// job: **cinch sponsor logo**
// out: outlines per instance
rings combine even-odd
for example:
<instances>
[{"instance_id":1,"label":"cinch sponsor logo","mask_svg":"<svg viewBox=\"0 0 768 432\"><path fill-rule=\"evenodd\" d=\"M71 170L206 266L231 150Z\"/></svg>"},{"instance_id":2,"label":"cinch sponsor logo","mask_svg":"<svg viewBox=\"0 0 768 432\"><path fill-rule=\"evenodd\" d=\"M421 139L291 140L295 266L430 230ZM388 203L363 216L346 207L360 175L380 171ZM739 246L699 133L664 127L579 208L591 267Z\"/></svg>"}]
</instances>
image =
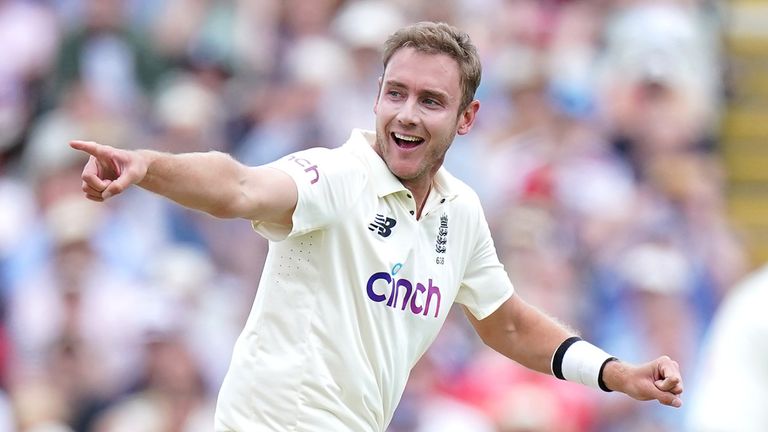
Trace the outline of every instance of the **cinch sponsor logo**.
<instances>
[{"instance_id":1,"label":"cinch sponsor logo","mask_svg":"<svg viewBox=\"0 0 768 432\"><path fill-rule=\"evenodd\" d=\"M306 159L302 158L297 158L294 154L288 157L288 161L293 161L301 167L304 168L305 173L311 173L313 177L310 182L310 184L315 184L319 180L320 174L317 165L315 165L311 162Z\"/></svg>"},{"instance_id":2,"label":"cinch sponsor logo","mask_svg":"<svg viewBox=\"0 0 768 432\"><path fill-rule=\"evenodd\" d=\"M439 287L433 284L431 277L426 285L420 282L414 283L404 278L399 279L394 276L402 268L402 264L396 264L390 272L376 272L367 280L367 295L373 301L379 303L386 302L387 307L399 308L404 311L408 309L412 314L427 316L434 308L434 318L438 317L441 303L441 292Z\"/></svg>"}]
</instances>

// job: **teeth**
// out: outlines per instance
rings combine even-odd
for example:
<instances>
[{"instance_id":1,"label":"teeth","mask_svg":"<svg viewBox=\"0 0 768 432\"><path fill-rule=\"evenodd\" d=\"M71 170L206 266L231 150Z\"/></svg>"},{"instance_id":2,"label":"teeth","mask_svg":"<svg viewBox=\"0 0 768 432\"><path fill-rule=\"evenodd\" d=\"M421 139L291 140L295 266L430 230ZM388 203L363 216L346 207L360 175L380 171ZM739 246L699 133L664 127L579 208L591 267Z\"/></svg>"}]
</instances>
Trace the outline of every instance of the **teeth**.
<instances>
[{"instance_id":1,"label":"teeth","mask_svg":"<svg viewBox=\"0 0 768 432\"><path fill-rule=\"evenodd\" d=\"M422 138L412 136L402 135L394 132L394 136L398 139L411 142L417 142L422 140Z\"/></svg>"}]
</instances>

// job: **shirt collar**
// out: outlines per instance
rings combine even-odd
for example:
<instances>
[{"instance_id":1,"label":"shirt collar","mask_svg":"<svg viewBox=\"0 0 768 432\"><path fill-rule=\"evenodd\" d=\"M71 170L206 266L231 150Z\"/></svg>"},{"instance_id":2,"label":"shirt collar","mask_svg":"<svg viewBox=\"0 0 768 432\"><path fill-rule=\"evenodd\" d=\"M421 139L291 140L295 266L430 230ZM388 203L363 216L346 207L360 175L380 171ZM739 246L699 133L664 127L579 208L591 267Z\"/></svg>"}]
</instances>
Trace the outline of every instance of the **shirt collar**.
<instances>
[{"instance_id":1,"label":"shirt collar","mask_svg":"<svg viewBox=\"0 0 768 432\"><path fill-rule=\"evenodd\" d=\"M358 129L353 129L349 139L345 145L348 146L364 158L371 170L373 184L378 196L381 197L398 192L407 191L407 189L389 169L384 161L372 147L376 138L376 134L374 131ZM457 196L455 184L458 180L453 177L442 165L433 180L432 191L447 199L452 199Z\"/></svg>"}]
</instances>

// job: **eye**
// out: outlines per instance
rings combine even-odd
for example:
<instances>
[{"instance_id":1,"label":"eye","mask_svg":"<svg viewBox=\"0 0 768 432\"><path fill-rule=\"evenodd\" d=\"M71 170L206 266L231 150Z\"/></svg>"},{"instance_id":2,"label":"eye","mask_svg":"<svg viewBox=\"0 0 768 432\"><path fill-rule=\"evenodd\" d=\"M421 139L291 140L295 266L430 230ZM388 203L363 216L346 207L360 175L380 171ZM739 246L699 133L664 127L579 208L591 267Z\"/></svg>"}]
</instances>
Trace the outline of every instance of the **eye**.
<instances>
[{"instance_id":1,"label":"eye","mask_svg":"<svg viewBox=\"0 0 768 432\"><path fill-rule=\"evenodd\" d=\"M437 107L441 106L441 104L437 99L431 98L424 98L422 101L423 104L429 107Z\"/></svg>"},{"instance_id":2,"label":"eye","mask_svg":"<svg viewBox=\"0 0 768 432\"><path fill-rule=\"evenodd\" d=\"M386 94L391 97L394 98L398 98L402 95L401 94L399 91L395 90L388 90Z\"/></svg>"}]
</instances>

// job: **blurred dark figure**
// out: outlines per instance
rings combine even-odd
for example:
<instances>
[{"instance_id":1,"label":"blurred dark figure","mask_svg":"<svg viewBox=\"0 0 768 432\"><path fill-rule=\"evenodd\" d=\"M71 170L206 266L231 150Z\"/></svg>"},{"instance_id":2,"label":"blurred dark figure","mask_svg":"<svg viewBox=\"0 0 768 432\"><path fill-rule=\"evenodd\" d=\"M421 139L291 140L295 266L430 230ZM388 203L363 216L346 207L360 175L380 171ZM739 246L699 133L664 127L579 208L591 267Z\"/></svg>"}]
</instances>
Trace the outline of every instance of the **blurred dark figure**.
<instances>
[{"instance_id":1,"label":"blurred dark figure","mask_svg":"<svg viewBox=\"0 0 768 432\"><path fill-rule=\"evenodd\" d=\"M62 91L68 88L73 81L80 81L97 96L101 105L113 112L128 114L135 112L148 92L153 89L165 68L164 64L155 53L148 39L128 25L124 15L126 6L121 0L86 0L84 21L66 33L61 44L55 72L52 104L57 104Z\"/></svg>"}]
</instances>

